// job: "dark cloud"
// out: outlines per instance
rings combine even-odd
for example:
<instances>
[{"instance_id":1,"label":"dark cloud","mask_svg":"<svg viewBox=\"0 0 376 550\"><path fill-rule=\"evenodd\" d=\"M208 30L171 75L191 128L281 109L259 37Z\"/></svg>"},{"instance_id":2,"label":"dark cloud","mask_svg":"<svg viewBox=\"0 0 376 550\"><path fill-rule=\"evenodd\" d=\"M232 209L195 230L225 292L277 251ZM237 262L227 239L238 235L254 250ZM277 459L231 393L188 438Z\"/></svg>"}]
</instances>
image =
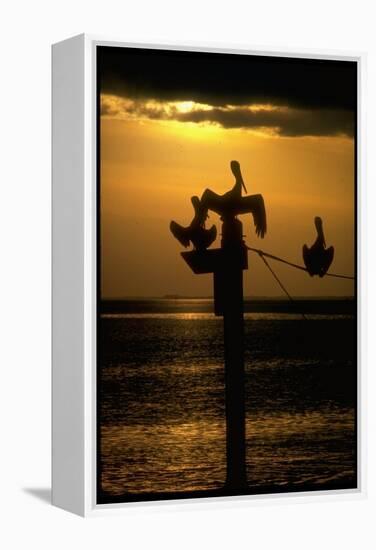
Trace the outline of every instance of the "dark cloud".
<instances>
[{"instance_id":1,"label":"dark cloud","mask_svg":"<svg viewBox=\"0 0 376 550\"><path fill-rule=\"evenodd\" d=\"M241 106L253 103L270 103L308 110L325 109L356 111L357 70L355 62L347 61L321 60L260 56L252 56L237 54L222 54L127 48L100 46L98 50L98 63L101 92L137 99L153 98L162 101L181 101L188 100L218 106L229 104Z\"/></svg>"},{"instance_id":2,"label":"dark cloud","mask_svg":"<svg viewBox=\"0 0 376 550\"><path fill-rule=\"evenodd\" d=\"M353 115L346 110L332 110L324 109L320 110L290 109L261 110L255 111L240 108L228 110L216 108L210 111L200 110L187 113L182 113L176 116L177 120L195 122L208 122L217 123L226 128L249 128L253 129L266 128L276 129L277 133L284 136L331 136L340 135L353 136Z\"/></svg>"},{"instance_id":3,"label":"dark cloud","mask_svg":"<svg viewBox=\"0 0 376 550\"><path fill-rule=\"evenodd\" d=\"M229 107L199 108L196 104L193 110L183 112L174 104L163 102L136 100L123 100L119 97L103 95L101 103L101 115L122 118L146 118L154 120L175 120L181 122L206 123L217 124L224 128L261 129L269 129L279 135L288 137L307 136L345 136L352 137L354 132L354 118L352 112L344 110L314 109L309 110L284 107L249 109L249 107Z\"/></svg>"}]
</instances>

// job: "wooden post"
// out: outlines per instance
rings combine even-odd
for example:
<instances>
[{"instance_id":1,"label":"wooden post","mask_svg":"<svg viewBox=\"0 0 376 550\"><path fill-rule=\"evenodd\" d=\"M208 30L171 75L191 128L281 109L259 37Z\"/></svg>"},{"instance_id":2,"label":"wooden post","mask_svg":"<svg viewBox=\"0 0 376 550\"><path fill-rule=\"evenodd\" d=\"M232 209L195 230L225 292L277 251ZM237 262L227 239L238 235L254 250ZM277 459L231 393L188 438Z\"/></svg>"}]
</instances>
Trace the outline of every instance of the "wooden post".
<instances>
[{"instance_id":1,"label":"wooden post","mask_svg":"<svg viewBox=\"0 0 376 550\"><path fill-rule=\"evenodd\" d=\"M242 238L242 223L233 217L223 221L222 239L223 263L221 267L221 307L223 311L224 327L225 373L227 469L226 485L229 490L241 491L246 489L247 485L246 466L245 399L244 343L243 292L243 270L246 266L247 251Z\"/></svg>"},{"instance_id":2,"label":"wooden post","mask_svg":"<svg viewBox=\"0 0 376 550\"><path fill-rule=\"evenodd\" d=\"M183 227L172 220L170 227L173 234L185 247L191 241L195 250L181 254L194 273L214 273L214 311L216 316L223 316L224 320L226 422L227 457L227 467L226 488L228 492L245 492L247 488L246 460L245 398L244 344L243 287L243 270L248 269L247 256L247 248L243 240L242 225L236 216L243 214L252 214L254 219L256 234L263 239L267 229L266 213L263 196L258 194L242 197L242 187L247 193L241 173L239 161L232 160L230 164L231 170L235 178L235 186L222 196L209 189L204 190L200 200L197 196L192 198L195 209L195 216L188 227ZM209 210L218 214L223 222L221 248L206 250L215 239L216 233L214 226L210 230L205 230L205 221Z\"/></svg>"},{"instance_id":3,"label":"wooden post","mask_svg":"<svg viewBox=\"0 0 376 550\"><path fill-rule=\"evenodd\" d=\"M227 466L226 489L231 492L244 492L247 487L246 465L245 402L244 345L243 294L243 270L248 268L247 255L247 249L242 238L242 223L232 215L223 220L221 248L211 250L183 252L182 256L194 273L214 273L214 310L216 316L223 316L224 322L225 377L226 421L226 446Z\"/></svg>"}]
</instances>

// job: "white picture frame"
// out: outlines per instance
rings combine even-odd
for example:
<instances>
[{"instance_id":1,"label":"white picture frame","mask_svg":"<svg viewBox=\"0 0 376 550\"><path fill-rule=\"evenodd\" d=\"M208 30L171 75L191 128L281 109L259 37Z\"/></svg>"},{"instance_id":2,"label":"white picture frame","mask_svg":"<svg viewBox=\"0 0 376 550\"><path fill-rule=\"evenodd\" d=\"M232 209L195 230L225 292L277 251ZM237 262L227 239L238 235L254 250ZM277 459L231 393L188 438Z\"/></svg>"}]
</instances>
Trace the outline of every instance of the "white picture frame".
<instances>
[{"instance_id":1,"label":"white picture frame","mask_svg":"<svg viewBox=\"0 0 376 550\"><path fill-rule=\"evenodd\" d=\"M268 495L252 495L203 499L164 501L163 506L194 507L226 506L253 505L267 498L284 502L324 499L362 498L366 495L365 364L363 356L365 332L365 297L366 287L363 250L364 245L365 163L363 142L365 134L364 89L365 55L361 53L345 54L341 52L295 51L270 51L213 44L167 44L161 45L133 44L81 34L52 46L52 214L53 218L52 289L52 498L53 504L81 516L88 516L145 506L160 506L163 502L108 504L96 504L96 459L97 453L96 430L96 241L97 237L96 216L96 93L96 47L100 45L222 53L228 53L355 61L358 66L357 188L358 192L357 216L358 222L358 412L358 487L354 489Z\"/></svg>"}]
</instances>

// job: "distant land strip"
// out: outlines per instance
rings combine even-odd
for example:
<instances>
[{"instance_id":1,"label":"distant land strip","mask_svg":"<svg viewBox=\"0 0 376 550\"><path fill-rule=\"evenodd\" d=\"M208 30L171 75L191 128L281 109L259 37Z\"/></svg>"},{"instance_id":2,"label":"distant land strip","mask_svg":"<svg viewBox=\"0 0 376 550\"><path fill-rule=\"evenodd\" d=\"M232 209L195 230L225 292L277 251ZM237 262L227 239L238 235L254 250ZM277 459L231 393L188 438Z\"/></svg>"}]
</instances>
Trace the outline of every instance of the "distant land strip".
<instances>
[{"instance_id":1,"label":"distant land strip","mask_svg":"<svg viewBox=\"0 0 376 550\"><path fill-rule=\"evenodd\" d=\"M338 298L294 298L294 302L281 298L245 298L244 303L244 313L291 313L324 314L356 314L356 300L353 298ZM103 314L118 313L212 313L214 308L212 298L180 298L127 299L102 300L99 304L99 313Z\"/></svg>"}]
</instances>

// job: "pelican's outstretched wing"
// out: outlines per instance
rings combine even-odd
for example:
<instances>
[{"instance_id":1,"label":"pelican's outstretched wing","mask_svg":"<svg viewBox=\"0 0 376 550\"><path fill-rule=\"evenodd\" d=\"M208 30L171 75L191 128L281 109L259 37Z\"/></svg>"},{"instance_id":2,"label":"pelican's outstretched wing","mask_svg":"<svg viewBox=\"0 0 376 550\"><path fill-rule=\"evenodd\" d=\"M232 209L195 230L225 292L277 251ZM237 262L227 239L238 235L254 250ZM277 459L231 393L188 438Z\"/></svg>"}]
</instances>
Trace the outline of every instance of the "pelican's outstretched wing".
<instances>
[{"instance_id":1,"label":"pelican's outstretched wing","mask_svg":"<svg viewBox=\"0 0 376 550\"><path fill-rule=\"evenodd\" d=\"M190 240L189 235L190 231L189 228L185 228L180 225L174 221L171 221L170 225L170 229L173 235L184 247L188 247L190 243Z\"/></svg>"},{"instance_id":2,"label":"pelican's outstretched wing","mask_svg":"<svg viewBox=\"0 0 376 550\"><path fill-rule=\"evenodd\" d=\"M194 217L190 225L191 228L197 227L199 226L204 227L206 219L208 218L208 212L206 208L204 208L198 196L192 196L191 198L191 202L193 206L195 213Z\"/></svg>"},{"instance_id":3,"label":"pelican's outstretched wing","mask_svg":"<svg viewBox=\"0 0 376 550\"><path fill-rule=\"evenodd\" d=\"M222 196L214 192L209 189L206 189L203 194L200 201L203 208L207 210L211 210L215 212L221 216L224 214L224 201Z\"/></svg>"},{"instance_id":4,"label":"pelican's outstretched wing","mask_svg":"<svg viewBox=\"0 0 376 550\"><path fill-rule=\"evenodd\" d=\"M251 212L253 216L256 232L257 236L263 238L267 231L267 226L266 213L264 201L263 197L260 193L256 195L246 196L241 199L239 207L239 214Z\"/></svg>"}]
</instances>

